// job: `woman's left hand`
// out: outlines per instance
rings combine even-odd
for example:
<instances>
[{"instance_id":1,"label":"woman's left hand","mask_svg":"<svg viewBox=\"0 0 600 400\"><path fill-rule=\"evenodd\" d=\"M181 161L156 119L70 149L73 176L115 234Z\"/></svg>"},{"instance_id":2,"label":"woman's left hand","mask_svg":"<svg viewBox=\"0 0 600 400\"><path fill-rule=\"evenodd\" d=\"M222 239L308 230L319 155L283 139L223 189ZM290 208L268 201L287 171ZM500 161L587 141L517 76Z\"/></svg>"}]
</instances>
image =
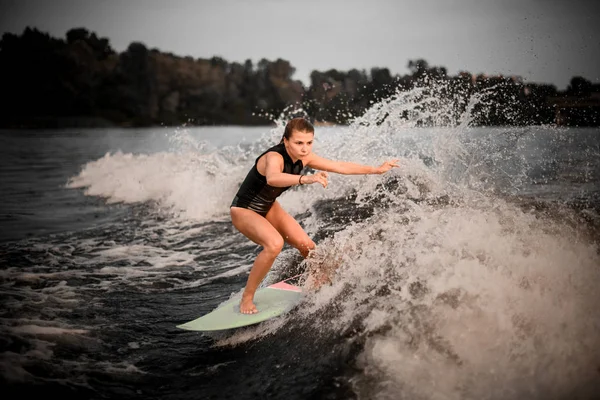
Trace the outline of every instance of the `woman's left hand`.
<instances>
[{"instance_id":1,"label":"woman's left hand","mask_svg":"<svg viewBox=\"0 0 600 400\"><path fill-rule=\"evenodd\" d=\"M390 170L395 167L399 167L400 166L396 163L400 160L397 159L393 159L395 160L386 161L380 166L376 168L376 173L378 174L382 174Z\"/></svg>"}]
</instances>

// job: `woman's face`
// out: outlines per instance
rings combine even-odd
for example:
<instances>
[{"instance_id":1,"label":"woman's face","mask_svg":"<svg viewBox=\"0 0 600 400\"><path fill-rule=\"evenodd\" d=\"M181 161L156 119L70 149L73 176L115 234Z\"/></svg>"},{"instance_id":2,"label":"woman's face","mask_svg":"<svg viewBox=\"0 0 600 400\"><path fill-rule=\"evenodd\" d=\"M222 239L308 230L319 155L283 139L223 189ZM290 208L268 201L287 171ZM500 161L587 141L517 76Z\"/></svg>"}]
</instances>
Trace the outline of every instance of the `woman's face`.
<instances>
[{"instance_id":1,"label":"woman's face","mask_svg":"<svg viewBox=\"0 0 600 400\"><path fill-rule=\"evenodd\" d=\"M289 139L284 138L284 143L287 151L291 158L295 161L299 159L302 160L311 153L314 137L314 133L310 132L298 131L294 130L291 134Z\"/></svg>"}]
</instances>

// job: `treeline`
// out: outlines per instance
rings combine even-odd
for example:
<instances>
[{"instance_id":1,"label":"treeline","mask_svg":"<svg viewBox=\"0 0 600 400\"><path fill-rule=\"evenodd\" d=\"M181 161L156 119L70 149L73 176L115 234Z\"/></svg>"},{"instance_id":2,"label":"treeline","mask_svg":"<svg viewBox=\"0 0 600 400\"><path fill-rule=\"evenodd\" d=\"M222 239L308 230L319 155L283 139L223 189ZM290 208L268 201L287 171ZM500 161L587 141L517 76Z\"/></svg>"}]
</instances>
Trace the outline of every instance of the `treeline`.
<instances>
[{"instance_id":1,"label":"treeline","mask_svg":"<svg viewBox=\"0 0 600 400\"><path fill-rule=\"evenodd\" d=\"M65 39L57 39L35 29L28 28L20 35L5 33L0 41L0 81L2 104L0 115L0 125L4 127L52 127L82 125L89 126L115 125L124 126L232 124L253 125L270 123L273 117L294 106L302 107L314 120L344 124L362 115L378 101L405 93L418 93L422 100L429 96L450 106L451 112L445 114L442 124L456 124L467 109L471 125L516 125L553 124L599 126L600 122L600 88L582 77L574 77L567 91L559 92L554 85L525 83L517 77L474 75L465 71L450 77L444 67L429 66L425 60L413 60L408 63L409 74L402 76L391 74L388 68L373 68L368 72L363 70L312 72L310 86L306 89L301 82L292 79L295 70L288 61L280 59L273 61L262 59L255 66L249 59L244 63L230 63L221 58L195 59L149 49L143 43L133 42L122 54L114 51L107 40L83 28L70 29ZM423 117L425 109L440 105L417 100L412 110L389 111L378 117L383 121L390 112L398 112L408 119L415 110L420 111L419 124L440 124L439 118Z\"/></svg>"}]
</instances>

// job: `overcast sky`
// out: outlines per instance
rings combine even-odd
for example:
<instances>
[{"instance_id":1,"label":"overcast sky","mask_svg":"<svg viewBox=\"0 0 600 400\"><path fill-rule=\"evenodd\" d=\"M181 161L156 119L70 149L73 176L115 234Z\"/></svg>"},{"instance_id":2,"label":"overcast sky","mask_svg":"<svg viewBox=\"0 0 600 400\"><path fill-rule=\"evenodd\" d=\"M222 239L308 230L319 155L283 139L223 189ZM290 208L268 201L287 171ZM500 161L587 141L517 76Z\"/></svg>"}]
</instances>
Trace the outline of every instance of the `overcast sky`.
<instances>
[{"instance_id":1,"label":"overcast sky","mask_svg":"<svg viewBox=\"0 0 600 400\"><path fill-rule=\"evenodd\" d=\"M572 76L581 76L600 84L600 0L418 0L412 1L358 0L219 0L213 1L191 0L0 0L0 31L21 34L26 26L35 27L56 37L64 38L67 31L74 27L84 27L109 40L114 50L123 51L132 41L141 41L149 47L183 56L206 58L218 55L230 62L250 59L256 64L261 58L289 60L296 69L294 77L308 84L311 71L335 68L344 71L354 68L368 70L373 67L388 67L393 74L406 74L408 60L423 58L433 65L446 67L452 76L462 70L475 73L519 75L529 82L552 83L564 90Z\"/></svg>"}]
</instances>

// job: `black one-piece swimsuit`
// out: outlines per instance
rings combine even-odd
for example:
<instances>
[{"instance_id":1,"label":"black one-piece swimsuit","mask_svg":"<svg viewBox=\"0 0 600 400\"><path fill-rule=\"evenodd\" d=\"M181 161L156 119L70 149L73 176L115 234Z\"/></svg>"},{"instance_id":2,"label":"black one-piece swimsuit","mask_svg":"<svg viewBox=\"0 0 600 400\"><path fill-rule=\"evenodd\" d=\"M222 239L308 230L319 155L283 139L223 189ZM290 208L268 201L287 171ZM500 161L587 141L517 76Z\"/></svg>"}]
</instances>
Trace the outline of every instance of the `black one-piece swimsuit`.
<instances>
[{"instance_id":1,"label":"black one-piece swimsuit","mask_svg":"<svg viewBox=\"0 0 600 400\"><path fill-rule=\"evenodd\" d=\"M284 167L282 172L295 175L300 175L304 165L300 159L294 163L285 148L284 143L281 143L267 150L256 159L253 167L249 172L239 189L231 204L232 207L239 207L252 210L263 216L267 214L277 198L285 191L291 187L274 187L267 184L266 177L259 173L257 167L258 160L264 155L269 152L276 152L282 155L284 162Z\"/></svg>"}]
</instances>

